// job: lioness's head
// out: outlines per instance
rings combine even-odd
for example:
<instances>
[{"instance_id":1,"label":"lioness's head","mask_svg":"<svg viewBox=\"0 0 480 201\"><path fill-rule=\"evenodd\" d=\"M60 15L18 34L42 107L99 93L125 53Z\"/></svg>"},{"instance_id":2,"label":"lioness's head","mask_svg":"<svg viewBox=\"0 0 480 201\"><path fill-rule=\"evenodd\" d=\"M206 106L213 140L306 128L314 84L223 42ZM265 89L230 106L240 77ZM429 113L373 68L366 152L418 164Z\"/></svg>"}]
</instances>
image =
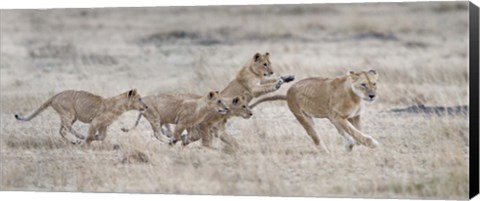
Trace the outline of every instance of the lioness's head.
<instances>
[{"instance_id":1,"label":"lioness's head","mask_svg":"<svg viewBox=\"0 0 480 201\"><path fill-rule=\"evenodd\" d=\"M269 53L267 52L264 54L256 53L253 57L253 62L251 67L250 65L251 70L256 74L258 75L269 76L273 74L274 73L272 69L270 60L269 59Z\"/></svg>"},{"instance_id":2,"label":"lioness's head","mask_svg":"<svg viewBox=\"0 0 480 201\"><path fill-rule=\"evenodd\" d=\"M207 96L208 104L210 108L214 109L216 111L221 114L228 114L226 113L230 110L229 109L227 105L223 99L221 97L218 91L211 91Z\"/></svg>"},{"instance_id":3,"label":"lioness's head","mask_svg":"<svg viewBox=\"0 0 480 201\"><path fill-rule=\"evenodd\" d=\"M147 104L143 101L139 93L138 93L136 89L133 89L127 92L127 100L128 98L127 105L127 109L130 110L138 110L142 112L149 108L148 107Z\"/></svg>"},{"instance_id":4,"label":"lioness's head","mask_svg":"<svg viewBox=\"0 0 480 201\"><path fill-rule=\"evenodd\" d=\"M346 73L351 77L351 85L353 92L364 100L369 101L373 101L376 96L378 74L375 70L371 69L367 71L356 72L350 71Z\"/></svg>"},{"instance_id":5,"label":"lioness's head","mask_svg":"<svg viewBox=\"0 0 480 201\"><path fill-rule=\"evenodd\" d=\"M229 104L230 112L231 115L234 116L240 116L246 119L250 118L253 114L249 105L245 97L243 96L239 97L236 97L232 99L231 104Z\"/></svg>"}]
</instances>

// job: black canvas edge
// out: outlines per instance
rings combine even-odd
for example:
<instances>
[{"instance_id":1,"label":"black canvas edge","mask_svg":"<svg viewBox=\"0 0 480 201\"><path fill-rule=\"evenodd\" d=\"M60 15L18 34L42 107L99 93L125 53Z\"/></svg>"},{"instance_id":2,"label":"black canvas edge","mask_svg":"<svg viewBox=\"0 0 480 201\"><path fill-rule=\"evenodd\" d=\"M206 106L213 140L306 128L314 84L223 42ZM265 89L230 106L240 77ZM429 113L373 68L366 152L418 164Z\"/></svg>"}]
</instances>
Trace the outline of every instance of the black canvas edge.
<instances>
[{"instance_id":1,"label":"black canvas edge","mask_svg":"<svg viewBox=\"0 0 480 201\"><path fill-rule=\"evenodd\" d=\"M469 158L470 162L469 177L469 195L470 199L478 195L479 191L479 8L471 2L469 4L469 76L470 86L469 90L470 98L470 111L469 122L470 134L469 151L470 155Z\"/></svg>"}]
</instances>

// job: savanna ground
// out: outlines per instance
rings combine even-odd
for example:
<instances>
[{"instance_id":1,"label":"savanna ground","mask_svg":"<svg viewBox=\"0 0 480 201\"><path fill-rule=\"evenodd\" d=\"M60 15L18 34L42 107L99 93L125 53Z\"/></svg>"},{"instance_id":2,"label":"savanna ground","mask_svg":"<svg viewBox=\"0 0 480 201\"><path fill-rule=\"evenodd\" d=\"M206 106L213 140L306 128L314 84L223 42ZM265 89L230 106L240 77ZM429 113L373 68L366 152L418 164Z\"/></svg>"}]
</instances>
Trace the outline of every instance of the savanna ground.
<instances>
[{"instance_id":1,"label":"savanna ground","mask_svg":"<svg viewBox=\"0 0 480 201\"><path fill-rule=\"evenodd\" d=\"M0 189L7 190L208 194L342 197L435 198L466 199L468 192L468 117L460 114L444 115L390 111L415 105L438 106L468 106L468 16L466 2L378 4L335 4L271 6L129 8L38 10L1 10L1 135ZM255 52L270 52L276 75L295 74L297 80L312 76L339 76L350 70L365 70L373 66L380 74L378 101L367 104L363 116L364 132L371 135L382 144L378 149L371 149L361 146L348 153L344 149L344 140L327 120L316 120L316 129L333 153L329 155L319 153L304 130L282 102L266 103L254 109L254 116L248 120L237 118L230 121L227 131L239 141L241 148L236 153L216 139L213 149L206 149L195 143L184 148L179 145L172 148L153 138L151 128L144 119L135 131L123 133L120 128L134 124L137 111L127 112L109 127L107 139L88 146L71 145L58 134L59 116L50 108L29 122L20 122L14 119L14 113L28 114L54 94L67 89L87 90L108 98L136 87L142 95L180 91L200 94L222 89ZM74 128L85 134L88 125L77 123ZM291 84L286 84L275 94L284 94Z\"/></svg>"}]
</instances>

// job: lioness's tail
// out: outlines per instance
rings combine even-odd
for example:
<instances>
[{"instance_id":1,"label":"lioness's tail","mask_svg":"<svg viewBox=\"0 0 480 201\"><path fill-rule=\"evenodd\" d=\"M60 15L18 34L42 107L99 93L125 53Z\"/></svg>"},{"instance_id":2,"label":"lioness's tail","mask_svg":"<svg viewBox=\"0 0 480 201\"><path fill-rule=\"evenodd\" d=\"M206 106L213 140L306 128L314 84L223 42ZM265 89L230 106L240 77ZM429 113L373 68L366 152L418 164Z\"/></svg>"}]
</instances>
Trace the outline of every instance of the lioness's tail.
<instances>
[{"instance_id":1,"label":"lioness's tail","mask_svg":"<svg viewBox=\"0 0 480 201\"><path fill-rule=\"evenodd\" d=\"M15 114L15 118L18 120L24 121L28 121L35 117L44 110L51 105L51 103L54 97L57 97L55 96L54 96L48 100L44 103L35 111L29 116L27 117L23 117L17 114Z\"/></svg>"},{"instance_id":2,"label":"lioness's tail","mask_svg":"<svg viewBox=\"0 0 480 201\"><path fill-rule=\"evenodd\" d=\"M140 120L143 114L143 113L140 112L134 125L134 126L129 129L124 127L125 128L121 128L122 131L125 132L129 132L131 130L135 129L139 123Z\"/></svg>"},{"instance_id":3,"label":"lioness's tail","mask_svg":"<svg viewBox=\"0 0 480 201\"><path fill-rule=\"evenodd\" d=\"M258 100L254 103L249 106L252 108L253 108L259 104L263 102L270 101L283 100L287 100L287 99L286 95L275 95L273 96L265 97Z\"/></svg>"}]
</instances>

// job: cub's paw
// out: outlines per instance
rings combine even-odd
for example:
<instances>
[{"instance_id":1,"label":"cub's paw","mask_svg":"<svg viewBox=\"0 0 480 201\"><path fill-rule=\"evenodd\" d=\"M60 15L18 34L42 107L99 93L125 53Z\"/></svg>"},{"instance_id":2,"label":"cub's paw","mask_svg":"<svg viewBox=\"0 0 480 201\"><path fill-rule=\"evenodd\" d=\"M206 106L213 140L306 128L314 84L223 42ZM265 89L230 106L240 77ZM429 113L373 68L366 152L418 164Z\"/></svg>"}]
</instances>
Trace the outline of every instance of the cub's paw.
<instances>
[{"instance_id":1,"label":"cub's paw","mask_svg":"<svg viewBox=\"0 0 480 201\"><path fill-rule=\"evenodd\" d=\"M70 142L74 145L79 145L83 143L85 141L77 139L73 141Z\"/></svg>"},{"instance_id":2,"label":"cub's paw","mask_svg":"<svg viewBox=\"0 0 480 201\"><path fill-rule=\"evenodd\" d=\"M189 143L189 135L187 134L182 134L181 137L183 147L184 146L188 145Z\"/></svg>"},{"instance_id":3,"label":"cub's paw","mask_svg":"<svg viewBox=\"0 0 480 201\"><path fill-rule=\"evenodd\" d=\"M279 79L276 84L275 87L276 90L278 90L284 82L283 79Z\"/></svg>"},{"instance_id":4,"label":"cub's paw","mask_svg":"<svg viewBox=\"0 0 480 201\"><path fill-rule=\"evenodd\" d=\"M177 143L177 139L173 138L171 138L168 143L171 147L172 146L176 144Z\"/></svg>"},{"instance_id":5,"label":"cub's paw","mask_svg":"<svg viewBox=\"0 0 480 201\"><path fill-rule=\"evenodd\" d=\"M284 81L283 82L287 83L292 81L296 78L295 77L294 75L286 75L288 76L283 76L280 78Z\"/></svg>"}]
</instances>

